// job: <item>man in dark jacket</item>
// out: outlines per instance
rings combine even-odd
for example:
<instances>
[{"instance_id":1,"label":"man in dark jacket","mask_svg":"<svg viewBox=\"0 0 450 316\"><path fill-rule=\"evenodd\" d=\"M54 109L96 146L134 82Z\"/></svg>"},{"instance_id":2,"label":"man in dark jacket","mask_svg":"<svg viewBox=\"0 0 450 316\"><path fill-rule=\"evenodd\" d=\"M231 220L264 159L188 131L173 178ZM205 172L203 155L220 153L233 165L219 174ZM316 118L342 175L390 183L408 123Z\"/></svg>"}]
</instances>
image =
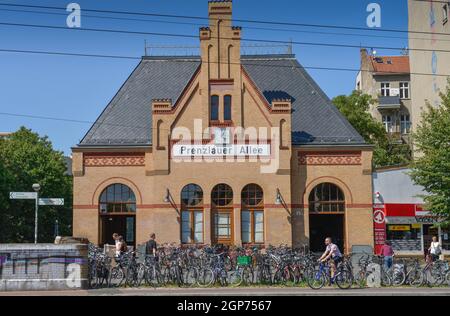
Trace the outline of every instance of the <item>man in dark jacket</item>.
<instances>
[{"instance_id":1,"label":"man in dark jacket","mask_svg":"<svg viewBox=\"0 0 450 316\"><path fill-rule=\"evenodd\" d=\"M156 237L155 233L153 233L150 235L150 239L146 244L146 255L152 255L156 257L157 253L157 248Z\"/></svg>"}]
</instances>

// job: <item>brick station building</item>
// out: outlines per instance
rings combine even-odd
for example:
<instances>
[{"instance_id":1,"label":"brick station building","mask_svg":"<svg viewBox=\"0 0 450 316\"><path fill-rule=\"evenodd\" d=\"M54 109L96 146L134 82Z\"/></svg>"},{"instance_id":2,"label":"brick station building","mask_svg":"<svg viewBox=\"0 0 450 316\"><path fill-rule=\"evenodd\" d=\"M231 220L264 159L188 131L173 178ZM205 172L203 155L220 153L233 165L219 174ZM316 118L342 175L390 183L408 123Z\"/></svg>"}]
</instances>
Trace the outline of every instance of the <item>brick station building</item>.
<instances>
[{"instance_id":1,"label":"brick station building","mask_svg":"<svg viewBox=\"0 0 450 316\"><path fill-rule=\"evenodd\" d=\"M97 244L111 243L112 232L122 234L131 246L147 241L150 233L155 232L159 243L171 242L186 244L241 244L310 246L312 250L323 250L323 238L330 236L348 252L353 245L373 245L372 196L372 149L338 111L293 55L267 55L245 56L240 53L241 27L231 26L232 1L208 1L210 25L200 29L201 57L144 57L82 140L73 150L74 199L73 214L74 236L85 237Z\"/></svg>"}]
</instances>

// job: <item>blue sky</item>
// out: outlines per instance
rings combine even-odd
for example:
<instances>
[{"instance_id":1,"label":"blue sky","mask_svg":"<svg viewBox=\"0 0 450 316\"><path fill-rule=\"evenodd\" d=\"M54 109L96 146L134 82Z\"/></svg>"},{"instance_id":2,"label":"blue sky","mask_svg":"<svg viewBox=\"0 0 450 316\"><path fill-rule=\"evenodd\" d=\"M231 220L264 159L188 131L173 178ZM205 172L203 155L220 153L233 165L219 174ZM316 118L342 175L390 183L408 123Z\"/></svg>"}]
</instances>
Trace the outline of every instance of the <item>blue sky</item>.
<instances>
[{"instance_id":1,"label":"blue sky","mask_svg":"<svg viewBox=\"0 0 450 316\"><path fill-rule=\"evenodd\" d=\"M0 112L54 117L93 122L98 116L136 66L139 61L21 54L0 52ZM329 0L314 1L294 0L234 0L234 18L241 19L282 21L298 23L336 25L366 27L366 8L369 3L376 2L382 6L382 29L396 29L407 30L407 0L347 0L343 1ZM67 51L79 53L137 56L142 56L144 49L144 40L153 45L176 45L197 46L199 41L195 39L140 35L118 34L90 32L25 28L0 25L0 49ZM404 47L408 44L405 33L366 32L337 29L323 29L300 27L234 23L244 27L243 38L345 44L369 47L377 46L394 47ZM71 2L78 2L82 8L93 9L158 13L207 17L207 0L82 0L76 1L54 0L26 1L0 0L0 3L11 3L65 7ZM0 131L14 131L23 125L43 135L48 135L56 148L70 155L70 148L78 143L89 128L91 124L55 121L0 115ZM203 25L206 21L153 17L127 17L153 20L151 22L99 19L82 16L82 28L104 28L136 31L198 35L198 25ZM303 66L324 67L359 68L359 48L317 47L294 45L294 52ZM53 25L65 27L66 16L61 11L39 10L58 13L53 15L11 11L4 10L38 10L29 8L17 8L0 6L0 22ZM308 70L329 97L352 92L356 73L316 70ZM247 49L248 52L270 53L281 52L281 47ZM379 55L400 54L398 50L377 51ZM285 30L279 31L246 28L246 26L257 28L280 28ZM347 36L340 33L367 34L363 36ZM103 15L85 11L84 15ZM316 32L328 32L341 34L320 34ZM163 53L161 49L154 53Z\"/></svg>"}]
</instances>

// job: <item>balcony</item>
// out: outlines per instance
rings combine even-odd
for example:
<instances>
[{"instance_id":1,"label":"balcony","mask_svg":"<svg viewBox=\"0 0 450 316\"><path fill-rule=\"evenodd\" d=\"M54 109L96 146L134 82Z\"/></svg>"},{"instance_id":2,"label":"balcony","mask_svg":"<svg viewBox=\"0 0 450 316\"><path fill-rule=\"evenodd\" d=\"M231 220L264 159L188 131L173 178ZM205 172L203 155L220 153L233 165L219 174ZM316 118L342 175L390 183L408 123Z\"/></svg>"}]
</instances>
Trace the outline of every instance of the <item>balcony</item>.
<instances>
[{"instance_id":1,"label":"balcony","mask_svg":"<svg viewBox=\"0 0 450 316\"><path fill-rule=\"evenodd\" d=\"M378 98L378 102L377 109L380 110L400 110L401 102L400 96L381 96Z\"/></svg>"}]
</instances>

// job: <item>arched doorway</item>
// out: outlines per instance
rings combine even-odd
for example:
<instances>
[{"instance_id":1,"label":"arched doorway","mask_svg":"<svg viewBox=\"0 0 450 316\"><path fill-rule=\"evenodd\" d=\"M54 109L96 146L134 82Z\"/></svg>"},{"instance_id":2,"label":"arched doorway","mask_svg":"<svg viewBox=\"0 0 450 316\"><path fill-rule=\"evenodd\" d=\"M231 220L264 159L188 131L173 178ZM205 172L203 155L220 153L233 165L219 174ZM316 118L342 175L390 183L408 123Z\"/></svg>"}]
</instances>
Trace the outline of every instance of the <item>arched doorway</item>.
<instances>
[{"instance_id":1,"label":"arched doorway","mask_svg":"<svg viewBox=\"0 0 450 316\"><path fill-rule=\"evenodd\" d=\"M241 219L241 236L243 244L257 244L259 245L264 244L265 240L264 221L264 194L262 189L259 185L253 184L249 184L242 190L241 197L242 204Z\"/></svg>"},{"instance_id":2,"label":"arched doorway","mask_svg":"<svg viewBox=\"0 0 450 316\"><path fill-rule=\"evenodd\" d=\"M107 244L114 245L114 241L112 237L114 233L121 235L129 246L135 246L136 230L135 232L136 220L135 216L136 212L136 200L134 192L127 186L122 184L112 184L103 190L100 196L99 201L100 229L101 245Z\"/></svg>"},{"instance_id":3,"label":"arched doorway","mask_svg":"<svg viewBox=\"0 0 450 316\"><path fill-rule=\"evenodd\" d=\"M323 252L325 248L324 243L325 237L331 237L334 243L339 246L340 250L344 252L345 238L345 197L342 190L334 184L330 183L322 183L315 187L311 192L309 196L309 217L310 239L310 250L313 252Z\"/></svg>"},{"instance_id":4,"label":"arched doorway","mask_svg":"<svg viewBox=\"0 0 450 316\"><path fill-rule=\"evenodd\" d=\"M233 204L233 190L228 184L219 184L214 187L211 193L212 209L212 240L213 244L220 244L231 245L234 243Z\"/></svg>"}]
</instances>

